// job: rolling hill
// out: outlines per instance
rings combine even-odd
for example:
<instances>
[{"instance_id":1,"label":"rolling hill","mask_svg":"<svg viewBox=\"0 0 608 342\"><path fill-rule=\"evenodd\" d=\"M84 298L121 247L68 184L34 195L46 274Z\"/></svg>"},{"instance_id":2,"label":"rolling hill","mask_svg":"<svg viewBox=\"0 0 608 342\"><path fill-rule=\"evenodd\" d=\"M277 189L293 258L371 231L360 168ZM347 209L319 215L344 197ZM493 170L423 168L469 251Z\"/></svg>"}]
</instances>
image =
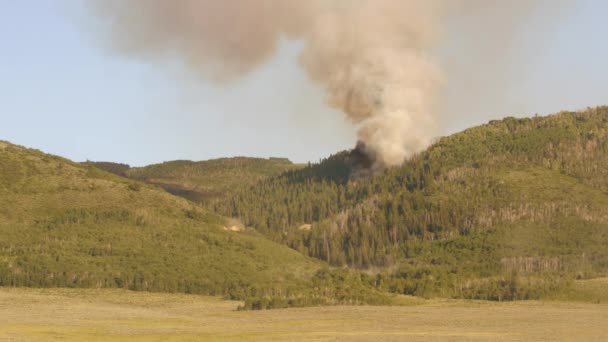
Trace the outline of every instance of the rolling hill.
<instances>
[{"instance_id":1,"label":"rolling hill","mask_svg":"<svg viewBox=\"0 0 608 342\"><path fill-rule=\"evenodd\" d=\"M300 168L304 165L294 164L286 158L267 158L234 157L216 159L196 162L184 160L169 161L163 163L131 168L129 165L109 162L89 162L85 163L120 176L159 186L170 193L198 203L209 204L217 200L222 199L239 188L251 186L264 179L281 174L286 171Z\"/></svg>"},{"instance_id":2,"label":"rolling hill","mask_svg":"<svg viewBox=\"0 0 608 342\"><path fill-rule=\"evenodd\" d=\"M0 286L57 287L116 287L139 290L209 294L217 294L240 299L284 292L293 289L305 288L321 264L288 248L269 241L254 231L231 232L225 229L231 222L192 203L151 186L107 173L89 165L84 165L5 142L0 142Z\"/></svg>"},{"instance_id":3,"label":"rolling hill","mask_svg":"<svg viewBox=\"0 0 608 342\"><path fill-rule=\"evenodd\" d=\"M562 287L574 278L590 278L608 273L608 106L577 112L563 112L545 117L505 118L443 138L426 150L398 167L388 169L368 179L350 180L349 152L339 153L318 164L265 180L258 185L240 192L215 206L218 212L241 219L275 241L283 243L305 254L324 260L333 265L371 270L377 277L376 286L393 292L429 296L437 295L499 300L538 298L544 293Z\"/></svg>"}]
</instances>

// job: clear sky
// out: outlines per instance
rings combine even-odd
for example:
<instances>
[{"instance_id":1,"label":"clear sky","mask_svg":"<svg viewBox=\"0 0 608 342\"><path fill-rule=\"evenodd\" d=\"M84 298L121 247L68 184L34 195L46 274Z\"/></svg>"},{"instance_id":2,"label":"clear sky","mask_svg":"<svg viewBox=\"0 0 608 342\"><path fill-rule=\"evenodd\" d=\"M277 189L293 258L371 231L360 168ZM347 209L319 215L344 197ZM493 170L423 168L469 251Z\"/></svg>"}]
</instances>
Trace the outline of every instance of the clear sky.
<instances>
[{"instance_id":1,"label":"clear sky","mask_svg":"<svg viewBox=\"0 0 608 342\"><path fill-rule=\"evenodd\" d=\"M354 145L354 129L342 121L341 115L324 107L322 91L309 83L297 64L298 43L285 43L275 58L246 78L229 87L220 87L167 73L155 66L124 58L104 51L87 28L87 18L82 8L87 0L0 0L0 139L77 160L103 160L142 165L176 159L200 160L226 156L283 156L298 162L313 161ZM608 0L579 0L562 15L548 33L521 37L513 59L527 62L525 69L516 64L506 73L518 75L516 85L497 94L480 94L480 100L475 106L459 103L460 94L469 90L466 85L448 85L447 92L445 134L501 117L546 114L564 109L574 110L608 103L608 19ZM533 33L537 28L531 24L526 29Z\"/></svg>"}]
</instances>

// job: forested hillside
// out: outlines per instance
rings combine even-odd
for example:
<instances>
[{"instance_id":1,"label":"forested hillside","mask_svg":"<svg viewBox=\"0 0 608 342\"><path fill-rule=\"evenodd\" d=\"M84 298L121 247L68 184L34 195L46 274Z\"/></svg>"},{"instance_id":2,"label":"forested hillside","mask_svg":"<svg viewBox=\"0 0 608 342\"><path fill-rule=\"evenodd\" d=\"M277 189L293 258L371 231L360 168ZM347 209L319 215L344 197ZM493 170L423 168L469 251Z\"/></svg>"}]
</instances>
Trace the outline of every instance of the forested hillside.
<instances>
[{"instance_id":1,"label":"forested hillside","mask_svg":"<svg viewBox=\"0 0 608 342\"><path fill-rule=\"evenodd\" d=\"M345 152L331 157L319 164L269 179L216 205L217 211L229 216L237 217L275 241L282 242L303 253L327 261L333 265L379 270L376 286L396 292L423 295L433 294L493 299L536 298L543 292L560 287L572 277L591 277L608 272L608 107L598 107L579 112L564 112L549 116L518 119L510 117L442 138L427 150L404 163L401 167L391 168L369 179L349 180L349 153Z\"/></svg>"},{"instance_id":2,"label":"forested hillside","mask_svg":"<svg viewBox=\"0 0 608 342\"><path fill-rule=\"evenodd\" d=\"M85 166L57 157L0 141L0 286L120 287L137 290L218 294L239 298L284 292L289 288L305 287L312 275L320 268L321 264L285 247L271 242L254 232L232 232L224 230L227 220L187 201L150 186L106 173L91 166Z\"/></svg>"},{"instance_id":3,"label":"forested hillside","mask_svg":"<svg viewBox=\"0 0 608 342\"><path fill-rule=\"evenodd\" d=\"M286 158L261 158L236 157L232 158L223 158L197 162L182 160L171 161L142 167L132 168L128 165L108 162L89 162L85 163L115 174L121 176L159 186L171 193L198 203L208 204L216 200L221 199L238 188L251 186L262 180L289 170L299 169L302 165L294 164Z\"/></svg>"}]
</instances>

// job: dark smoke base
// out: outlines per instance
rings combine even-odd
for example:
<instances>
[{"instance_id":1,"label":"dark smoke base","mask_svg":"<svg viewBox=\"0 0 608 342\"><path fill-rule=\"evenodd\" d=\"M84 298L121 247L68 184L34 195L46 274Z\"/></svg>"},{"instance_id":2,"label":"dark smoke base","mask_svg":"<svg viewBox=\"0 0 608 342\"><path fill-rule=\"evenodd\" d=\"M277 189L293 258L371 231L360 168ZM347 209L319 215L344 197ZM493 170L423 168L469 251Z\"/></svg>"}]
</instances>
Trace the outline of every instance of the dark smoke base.
<instances>
[{"instance_id":1,"label":"dark smoke base","mask_svg":"<svg viewBox=\"0 0 608 342\"><path fill-rule=\"evenodd\" d=\"M348 162L351 168L351 174L350 179L354 181L359 179L372 177L372 175L385 169L386 167L383 163L379 161L376 154L365 145L362 141L358 141L354 149L350 153L348 157Z\"/></svg>"}]
</instances>

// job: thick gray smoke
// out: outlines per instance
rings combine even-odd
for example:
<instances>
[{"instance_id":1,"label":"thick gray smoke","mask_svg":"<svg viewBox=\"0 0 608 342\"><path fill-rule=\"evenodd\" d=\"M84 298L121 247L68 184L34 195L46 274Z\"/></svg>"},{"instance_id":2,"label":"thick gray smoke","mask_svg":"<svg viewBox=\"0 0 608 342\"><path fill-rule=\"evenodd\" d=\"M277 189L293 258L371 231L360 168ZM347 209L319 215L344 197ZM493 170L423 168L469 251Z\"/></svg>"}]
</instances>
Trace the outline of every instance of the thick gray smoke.
<instances>
[{"instance_id":1,"label":"thick gray smoke","mask_svg":"<svg viewBox=\"0 0 608 342\"><path fill-rule=\"evenodd\" d=\"M500 2L477 0L441 1L437 0L99 0L97 8L112 29L111 40L115 51L150 60L161 60L166 57L177 57L193 72L202 78L226 83L253 70L274 55L281 38L301 40L305 45L299 61L310 77L325 89L327 105L343 112L351 123L357 127L358 138L375 159L372 165L376 168L398 164L408 157L426 148L439 133L437 101L444 83L442 72L436 55L442 41L442 33L449 16L475 13L488 14L478 9L490 6L503 7L492 15L504 17L519 15L529 7L528 1Z\"/></svg>"}]
</instances>

